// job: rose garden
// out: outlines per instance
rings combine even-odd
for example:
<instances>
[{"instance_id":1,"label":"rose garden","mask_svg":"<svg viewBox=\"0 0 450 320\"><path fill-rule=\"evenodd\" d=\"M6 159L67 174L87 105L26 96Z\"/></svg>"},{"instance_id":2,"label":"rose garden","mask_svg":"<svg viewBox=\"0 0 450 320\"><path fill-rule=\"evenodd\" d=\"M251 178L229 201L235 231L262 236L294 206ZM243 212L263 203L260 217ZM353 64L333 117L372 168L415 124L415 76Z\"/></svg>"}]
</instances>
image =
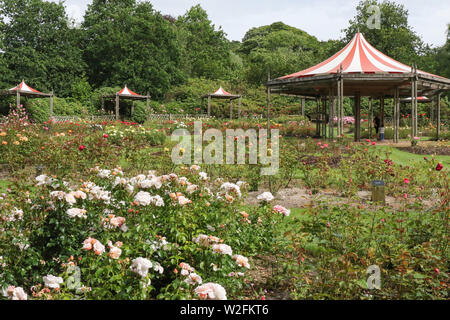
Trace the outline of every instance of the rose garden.
<instances>
[{"instance_id":1,"label":"rose garden","mask_svg":"<svg viewBox=\"0 0 450 320\"><path fill-rule=\"evenodd\" d=\"M16 77L1 80L1 85L16 86L0 92L0 300L354 300L448 300L449 286L449 174L450 160L449 101L450 79L417 69L416 60L433 72L448 70L448 44L432 52L411 49L412 58L394 50L389 53L413 67L406 66L370 46L363 34L381 46L376 31L359 29L363 24L351 25L343 42L321 42L300 30L279 23L249 30L242 43L230 43L211 23L199 5L177 19L155 12L149 2L130 1L126 7L93 0L81 28L68 27L63 5L38 0L26 1L30 8L49 13L60 9L63 23L48 30L65 30L83 38L71 39L79 46L57 48L58 54L68 53L76 62L64 56L44 67L25 64L21 74L29 74L31 84L49 93L38 92ZM15 0L0 4L1 14L9 18L1 28L9 48L0 57L12 73L21 70L10 56L18 45L11 40L17 25L50 23L32 21L16 12ZM125 44L114 37L123 27L103 18L102 14L120 15L132 26L130 39L144 37L138 44ZM41 76L36 70L53 70L67 62L62 74L61 97L56 97L52 75ZM212 163L198 160L195 154L210 156L214 142L224 153L212 152L224 161ZM202 137L200 146L195 135L197 129L217 131L224 140ZM302 42L287 50L272 50L270 46L288 46L279 39ZM261 173L273 164L259 160L277 158L277 169L267 176ZM380 4L385 12L404 12L395 3ZM180 146L175 134L180 131L193 148ZM126 86L113 87L127 82L146 94L139 95ZM236 163L225 161L224 150L236 159L246 160ZM253 140L246 136L251 130L264 133ZM362 1L356 11L361 15L369 3ZM174 153L190 161L183 163L174 162ZM83 64L84 72L75 76L71 72ZM104 48L110 40L121 45ZM39 52L42 59L55 53ZM115 31L103 32L110 23ZM229 53L229 62L218 60ZM131 67L130 61L142 61Z\"/></svg>"}]
</instances>

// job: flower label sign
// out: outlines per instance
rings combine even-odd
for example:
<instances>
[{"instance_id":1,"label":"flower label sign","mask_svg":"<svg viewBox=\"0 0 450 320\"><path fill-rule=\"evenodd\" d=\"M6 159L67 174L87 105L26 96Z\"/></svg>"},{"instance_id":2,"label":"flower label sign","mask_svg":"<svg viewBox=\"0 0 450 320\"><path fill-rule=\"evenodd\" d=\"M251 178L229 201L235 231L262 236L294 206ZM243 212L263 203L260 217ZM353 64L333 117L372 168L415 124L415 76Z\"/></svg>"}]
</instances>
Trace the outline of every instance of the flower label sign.
<instances>
[{"instance_id":1,"label":"flower label sign","mask_svg":"<svg viewBox=\"0 0 450 320\"><path fill-rule=\"evenodd\" d=\"M384 181L380 180L375 180L373 181L372 182L372 197L371 201L376 202L380 202L384 204L385 204L385 185Z\"/></svg>"}]
</instances>

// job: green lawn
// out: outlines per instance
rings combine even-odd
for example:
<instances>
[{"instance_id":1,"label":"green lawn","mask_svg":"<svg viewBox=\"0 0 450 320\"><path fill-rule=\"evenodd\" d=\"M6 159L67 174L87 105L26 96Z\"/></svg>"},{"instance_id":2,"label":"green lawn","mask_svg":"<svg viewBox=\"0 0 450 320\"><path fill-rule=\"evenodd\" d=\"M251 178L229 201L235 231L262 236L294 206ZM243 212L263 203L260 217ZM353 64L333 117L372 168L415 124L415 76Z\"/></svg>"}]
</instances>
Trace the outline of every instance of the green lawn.
<instances>
[{"instance_id":1,"label":"green lawn","mask_svg":"<svg viewBox=\"0 0 450 320\"><path fill-rule=\"evenodd\" d=\"M392 151L391 157L391 161L392 160L396 163L403 165L409 165L415 162L420 161L424 161L424 157L429 157L430 159L431 155L423 155L415 154L399 150L399 149L389 146L377 145L377 148L383 151ZM445 166L443 167L450 166L450 156L445 156L437 155L434 156L436 160Z\"/></svg>"}]
</instances>

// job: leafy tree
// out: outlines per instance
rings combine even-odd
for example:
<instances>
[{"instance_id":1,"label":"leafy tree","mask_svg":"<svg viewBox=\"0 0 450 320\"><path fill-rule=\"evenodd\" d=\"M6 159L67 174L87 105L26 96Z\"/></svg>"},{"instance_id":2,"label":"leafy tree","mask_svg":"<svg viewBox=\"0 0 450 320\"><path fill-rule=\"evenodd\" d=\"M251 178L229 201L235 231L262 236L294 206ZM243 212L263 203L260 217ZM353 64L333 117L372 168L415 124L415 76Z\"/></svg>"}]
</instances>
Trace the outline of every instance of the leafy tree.
<instances>
[{"instance_id":1,"label":"leafy tree","mask_svg":"<svg viewBox=\"0 0 450 320\"><path fill-rule=\"evenodd\" d=\"M269 71L272 78L282 76L286 74L295 72L308 67L319 61L320 51L319 46L320 42L314 37L303 31L280 22L277 22L270 25L251 29L247 32L243 39L241 47L239 51L243 56L246 63L246 80L253 84L260 84L266 81Z\"/></svg>"},{"instance_id":2,"label":"leafy tree","mask_svg":"<svg viewBox=\"0 0 450 320\"><path fill-rule=\"evenodd\" d=\"M444 76L448 78L450 78L450 23L448 26L447 35L447 39L446 44L441 47L437 50L436 63L437 61L436 71L439 72L439 75Z\"/></svg>"},{"instance_id":3,"label":"leafy tree","mask_svg":"<svg viewBox=\"0 0 450 320\"><path fill-rule=\"evenodd\" d=\"M62 96L69 96L72 81L80 76L84 70L84 66L81 51L77 44L79 39L79 31L69 28L69 21L63 3L56 3L39 0L0 0L0 14L1 18L0 31L4 53L0 61L7 66L9 71L2 80L11 86L16 84L25 78L29 84L41 90L47 91L54 89L56 94Z\"/></svg>"},{"instance_id":4,"label":"leafy tree","mask_svg":"<svg viewBox=\"0 0 450 320\"><path fill-rule=\"evenodd\" d=\"M139 93L144 94L149 90L151 95L157 98L162 97L165 91L173 85L179 83L183 80L183 75L179 67L180 63L180 50L178 45L174 28L169 20L154 10L151 4L147 2L138 2L134 0L95 0L88 6L82 26L85 33L85 60L89 68L87 74L91 85L98 88L104 86L122 86L126 84L131 88Z\"/></svg>"},{"instance_id":5,"label":"leafy tree","mask_svg":"<svg viewBox=\"0 0 450 320\"><path fill-rule=\"evenodd\" d=\"M429 49L408 23L408 10L401 4L389 1L366 0L360 2L356 8L356 15L353 19L349 21L349 27L344 30L345 36L342 43L348 43L359 30L372 45L385 54L403 63L410 65L417 63L419 68L426 69L430 69L419 65L419 56L429 53ZM379 6L381 17L380 29L369 27L368 25L374 12L369 8L372 6Z\"/></svg>"},{"instance_id":6,"label":"leafy tree","mask_svg":"<svg viewBox=\"0 0 450 320\"><path fill-rule=\"evenodd\" d=\"M231 52L231 46L225 35L224 31L219 27L217 31L214 24L210 21L206 12L200 5L196 5L183 15L179 17L176 23L178 30L178 38L183 54L183 66L186 73L191 77L205 77L211 79L221 79L227 77L233 68L239 67L239 62L233 59Z\"/></svg>"}]
</instances>

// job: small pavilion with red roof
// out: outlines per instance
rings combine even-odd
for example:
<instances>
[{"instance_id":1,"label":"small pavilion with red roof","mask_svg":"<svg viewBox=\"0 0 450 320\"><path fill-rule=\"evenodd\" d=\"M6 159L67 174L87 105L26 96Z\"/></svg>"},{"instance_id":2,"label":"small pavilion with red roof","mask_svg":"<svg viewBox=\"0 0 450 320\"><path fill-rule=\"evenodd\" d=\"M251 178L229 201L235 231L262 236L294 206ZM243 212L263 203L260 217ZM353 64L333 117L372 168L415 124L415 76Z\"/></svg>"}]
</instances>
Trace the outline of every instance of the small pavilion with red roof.
<instances>
[{"instance_id":1,"label":"small pavilion with red roof","mask_svg":"<svg viewBox=\"0 0 450 320\"><path fill-rule=\"evenodd\" d=\"M217 99L225 99L230 101L230 119L234 118L233 117L233 100L239 99L238 102L238 118L240 117L241 111L241 107L242 95L234 95L226 91L221 87L218 90L213 93L205 94L207 95L202 96L202 105L203 107L203 102L206 97L207 99L207 110L208 116L211 116L211 100L212 98Z\"/></svg>"},{"instance_id":2,"label":"small pavilion with red roof","mask_svg":"<svg viewBox=\"0 0 450 320\"><path fill-rule=\"evenodd\" d=\"M54 94L53 92L49 93L44 93L32 88L25 83L23 79L22 82L18 85L8 90L3 90L5 91L0 92L0 96L15 95L16 95L16 102L17 106L21 105L21 96L23 96L33 98L49 97L50 99L50 119L53 115L53 102Z\"/></svg>"},{"instance_id":3,"label":"small pavilion with red roof","mask_svg":"<svg viewBox=\"0 0 450 320\"><path fill-rule=\"evenodd\" d=\"M411 67L401 63L385 55L369 44L362 34L358 32L344 48L328 59L310 68L272 80L269 79L266 85L268 89L268 102L267 111L269 124L270 122L270 93L288 94L302 96L308 96L317 100L317 111L321 116L321 121L316 123L318 136L327 137L327 121L329 128L328 138L333 138L334 132L334 119L337 118L338 137L343 135L343 121L344 115L343 96L354 97L355 131L355 141L360 141L361 105L361 96L369 97L369 110L374 97L380 100L380 108L384 118L384 98L394 98L394 142L399 142L400 98L410 97L412 104L412 119L411 136L417 136L418 131L417 110L417 104L420 96L427 96L432 100L436 100L437 128L438 139L440 132L440 99L441 93L450 90L450 79L419 70L415 66Z\"/></svg>"},{"instance_id":4,"label":"small pavilion with red roof","mask_svg":"<svg viewBox=\"0 0 450 320\"><path fill-rule=\"evenodd\" d=\"M146 108L147 112L148 112L150 105L149 106L151 96L147 93L148 94L144 96L136 93L131 90L125 84L125 87L121 90L115 94L111 95L106 95L102 96L102 110L104 110L104 102L105 98L115 98L115 108L116 120L119 120L120 99L137 100L146 100ZM133 115L134 108L134 104L132 107L131 114Z\"/></svg>"}]
</instances>

